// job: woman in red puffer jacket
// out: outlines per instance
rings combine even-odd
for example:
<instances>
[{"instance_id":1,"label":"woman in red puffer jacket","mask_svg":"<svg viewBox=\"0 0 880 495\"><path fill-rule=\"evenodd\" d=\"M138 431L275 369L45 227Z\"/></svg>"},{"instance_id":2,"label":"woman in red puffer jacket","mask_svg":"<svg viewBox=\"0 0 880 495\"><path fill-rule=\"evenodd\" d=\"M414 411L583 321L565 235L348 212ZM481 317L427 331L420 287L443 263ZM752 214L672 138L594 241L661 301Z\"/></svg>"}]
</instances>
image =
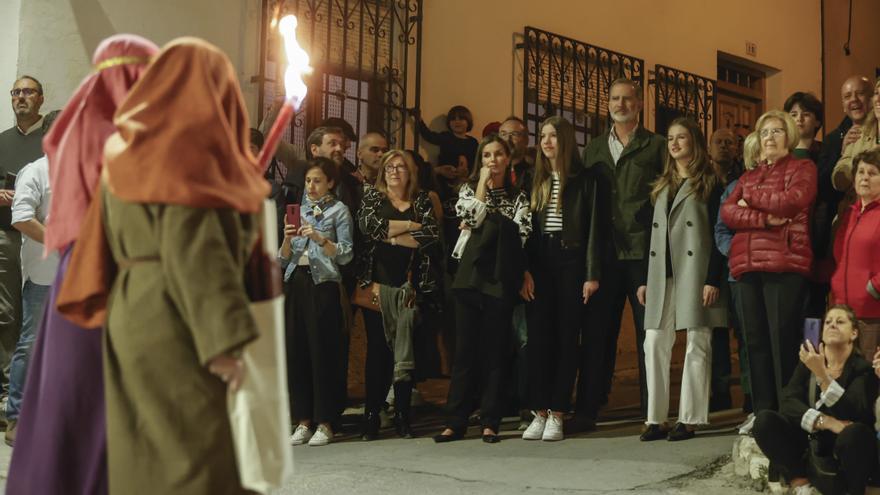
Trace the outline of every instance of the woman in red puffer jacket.
<instances>
[{"instance_id":1,"label":"woman in red puffer jacket","mask_svg":"<svg viewBox=\"0 0 880 495\"><path fill-rule=\"evenodd\" d=\"M738 304L737 309L747 342L750 370L753 376L752 391L753 407L756 414L764 409L776 410L783 386L788 382L798 362L798 349L802 336L803 316L807 294L807 280L812 262L809 216L817 191L817 171L811 160L794 158L790 153L799 144L796 124L788 114L774 110L763 114L755 124L760 141L761 159L755 168L745 172L721 208L721 218L735 233L730 250L729 262L731 274L737 279L735 288Z\"/></svg>"},{"instance_id":2,"label":"woman in red puffer jacket","mask_svg":"<svg viewBox=\"0 0 880 495\"><path fill-rule=\"evenodd\" d=\"M845 304L851 307L856 315L863 323L859 336L861 352L867 358L873 357L880 341L880 249L880 165L880 150L875 149L859 153L853 161L855 165L852 175L857 199L853 205L842 214L834 245L834 255L837 265L832 280L832 299L835 304Z\"/></svg>"}]
</instances>

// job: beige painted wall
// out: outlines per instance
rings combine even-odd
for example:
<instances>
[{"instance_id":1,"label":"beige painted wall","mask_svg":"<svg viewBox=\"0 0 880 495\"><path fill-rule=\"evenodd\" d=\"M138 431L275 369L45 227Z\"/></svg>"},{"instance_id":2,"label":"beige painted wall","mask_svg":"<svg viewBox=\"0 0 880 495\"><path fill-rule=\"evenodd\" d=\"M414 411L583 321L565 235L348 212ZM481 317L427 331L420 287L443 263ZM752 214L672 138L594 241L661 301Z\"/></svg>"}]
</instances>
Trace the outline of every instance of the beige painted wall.
<instances>
[{"instance_id":1,"label":"beige painted wall","mask_svg":"<svg viewBox=\"0 0 880 495\"><path fill-rule=\"evenodd\" d=\"M876 68L880 67L880 31L876 27L876 22L880 17L880 3L876 0L853 0L853 14L852 37L850 44L851 55L845 56L843 47L847 37L849 2L844 0L825 0L825 30L826 86L825 90L826 112L826 125L830 130L835 128L843 117L843 113L840 95L840 89L845 79L854 74L864 75L873 82Z\"/></svg>"},{"instance_id":2,"label":"beige painted wall","mask_svg":"<svg viewBox=\"0 0 880 495\"><path fill-rule=\"evenodd\" d=\"M25 0L21 2L18 60L18 72L32 74L44 83L46 95L45 111L61 108L85 75L91 70L90 61L94 50L100 41L111 34L129 32L144 36L161 45L176 37L189 35L201 37L215 44L226 52L235 66L249 107L255 110L257 98L257 85L249 82L250 77L258 73L259 45L260 0ZM10 109L5 104L2 115L12 117Z\"/></svg>"},{"instance_id":3,"label":"beige painted wall","mask_svg":"<svg viewBox=\"0 0 880 495\"><path fill-rule=\"evenodd\" d=\"M0 102L9 102L6 91L11 89L17 76L18 64L19 28L21 0L0 0L0 92ZM10 103L0 106L0 130L4 130L14 124L14 116Z\"/></svg>"},{"instance_id":4,"label":"beige painted wall","mask_svg":"<svg viewBox=\"0 0 880 495\"><path fill-rule=\"evenodd\" d=\"M514 50L515 35L529 25L644 59L646 75L657 62L715 79L718 50L746 58L745 40L758 44L758 56L751 60L781 70L767 81L767 106L779 107L789 93L800 89L821 93L819 0L742 0L722 12L717 2L706 0L629 0L621 3L604 0L424 0L424 31L422 87L422 108L427 119L444 113L453 104L462 103L474 110L476 133L488 122L521 112L522 84L521 79L522 51ZM134 32L148 37L160 44L182 34L201 36L225 50L235 65L253 118L255 113L257 88L249 79L257 73L260 0L28 0L21 3L17 72L31 72L46 83L46 110L60 108L87 72L92 51L102 38L114 32ZM653 103L649 94L646 124L652 128ZM2 105L0 118L12 120L8 105ZM858 7L876 0L855 0ZM794 27L781 34L781 24Z\"/></svg>"},{"instance_id":5,"label":"beige painted wall","mask_svg":"<svg viewBox=\"0 0 880 495\"><path fill-rule=\"evenodd\" d=\"M715 79L717 75L717 52L721 51L781 70L767 81L767 108L780 107L790 93L799 90L821 93L820 32L820 0L741 0L732 4L705 0L632 0L622 1L592 0L507 0L503 1L445 0L425 0L422 93L424 116L434 118L454 104L468 105L475 115L475 134L487 123L512 113L521 114L522 83L521 79L522 51L515 52L513 37L527 25L644 59L646 75L658 63ZM744 51L747 40L758 44L757 57L748 57ZM653 102L649 99L646 115L652 118L646 124L652 128ZM783 34L781 25L790 26Z\"/></svg>"}]
</instances>

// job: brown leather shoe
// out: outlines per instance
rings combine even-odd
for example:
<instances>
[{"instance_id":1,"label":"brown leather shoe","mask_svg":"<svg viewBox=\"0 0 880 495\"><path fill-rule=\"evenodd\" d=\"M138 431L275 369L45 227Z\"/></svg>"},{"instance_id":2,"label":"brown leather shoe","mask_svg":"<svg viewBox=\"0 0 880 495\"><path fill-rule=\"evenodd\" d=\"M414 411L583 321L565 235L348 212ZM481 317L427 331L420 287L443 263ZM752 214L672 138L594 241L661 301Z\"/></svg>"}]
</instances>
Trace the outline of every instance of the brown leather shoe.
<instances>
[{"instance_id":1,"label":"brown leather shoe","mask_svg":"<svg viewBox=\"0 0 880 495\"><path fill-rule=\"evenodd\" d=\"M17 427L17 420L9 420L7 426L5 433L5 443L10 446L14 446Z\"/></svg>"}]
</instances>

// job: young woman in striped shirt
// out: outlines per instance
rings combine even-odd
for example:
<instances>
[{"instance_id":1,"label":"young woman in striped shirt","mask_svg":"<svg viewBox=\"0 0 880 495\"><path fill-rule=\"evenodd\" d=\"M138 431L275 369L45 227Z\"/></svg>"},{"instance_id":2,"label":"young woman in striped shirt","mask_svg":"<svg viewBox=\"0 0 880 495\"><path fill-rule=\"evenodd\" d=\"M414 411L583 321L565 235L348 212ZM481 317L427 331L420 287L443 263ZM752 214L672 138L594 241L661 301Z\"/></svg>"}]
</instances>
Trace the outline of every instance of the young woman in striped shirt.
<instances>
[{"instance_id":1,"label":"young woman in striped shirt","mask_svg":"<svg viewBox=\"0 0 880 495\"><path fill-rule=\"evenodd\" d=\"M532 191L533 231L526 246L529 270L525 275L521 295L527 302L528 326L529 400L535 416L523 435L523 439L553 441L563 439L562 415L569 410L577 365L578 339L584 306L599 287L599 227L597 205L596 182L592 172L584 168L578 156L572 124L563 118L554 116L542 122Z\"/></svg>"}]
</instances>

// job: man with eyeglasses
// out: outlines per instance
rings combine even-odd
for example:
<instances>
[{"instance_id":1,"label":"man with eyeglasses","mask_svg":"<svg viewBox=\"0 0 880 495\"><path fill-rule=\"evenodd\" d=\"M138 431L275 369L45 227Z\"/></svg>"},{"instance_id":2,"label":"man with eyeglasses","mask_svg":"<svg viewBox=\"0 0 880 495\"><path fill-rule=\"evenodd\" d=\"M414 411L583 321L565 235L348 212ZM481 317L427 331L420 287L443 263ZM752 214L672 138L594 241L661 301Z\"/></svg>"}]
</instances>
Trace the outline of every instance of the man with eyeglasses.
<instances>
[{"instance_id":1,"label":"man with eyeglasses","mask_svg":"<svg viewBox=\"0 0 880 495\"><path fill-rule=\"evenodd\" d=\"M20 252L21 246L21 234L11 226L11 206L14 196L14 177L24 166L42 156L43 118L39 111L43 101L43 89L39 81L32 76L23 76L16 80L10 93L12 108L16 118L16 124L0 134L0 182L0 224L0 368L6 369L17 341L21 322L22 300L21 289L22 285Z\"/></svg>"},{"instance_id":2,"label":"man with eyeglasses","mask_svg":"<svg viewBox=\"0 0 880 495\"><path fill-rule=\"evenodd\" d=\"M521 421L519 429L525 430L533 417L527 408L527 365L526 361L527 331L525 311L525 303L515 305L513 312L512 323L516 348L512 371L510 375L511 393L519 411ZM529 163L527 156L529 138L527 128L523 120L513 115L506 118L499 127L498 135L509 144L511 152L510 168L515 185L530 194L533 177L533 163Z\"/></svg>"},{"instance_id":3,"label":"man with eyeglasses","mask_svg":"<svg viewBox=\"0 0 880 495\"><path fill-rule=\"evenodd\" d=\"M527 159L527 155L529 139L527 129L523 120L515 116L509 116L502 123L499 129L498 135L509 144L511 151L511 168L516 185L524 188L528 194L531 189L533 166Z\"/></svg>"}]
</instances>

